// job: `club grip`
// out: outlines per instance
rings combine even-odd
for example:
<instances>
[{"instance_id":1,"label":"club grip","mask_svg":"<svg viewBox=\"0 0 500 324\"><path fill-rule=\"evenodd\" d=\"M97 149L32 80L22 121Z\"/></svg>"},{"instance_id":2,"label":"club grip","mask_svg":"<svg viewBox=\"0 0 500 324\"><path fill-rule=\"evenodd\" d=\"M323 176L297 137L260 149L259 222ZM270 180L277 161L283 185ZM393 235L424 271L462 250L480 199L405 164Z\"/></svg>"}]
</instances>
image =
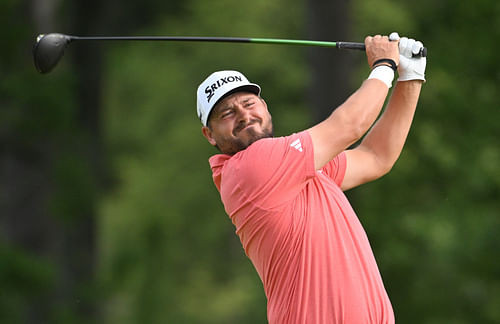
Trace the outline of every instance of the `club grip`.
<instances>
[{"instance_id":1,"label":"club grip","mask_svg":"<svg viewBox=\"0 0 500 324\"><path fill-rule=\"evenodd\" d=\"M365 50L365 46L364 43L350 42L336 42L338 50L339 49L346 49L361 50ZM423 47L418 54L413 54L413 57L426 57L427 55L427 48Z\"/></svg>"},{"instance_id":2,"label":"club grip","mask_svg":"<svg viewBox=\"0 0 500 324\"><path fill-rule=\"evenodd\" d=\"M365 45L364 43L348 42L337 42L337 48L340 49L348 49L361 50L365 50Z\"/></svg>"}]
</instances>

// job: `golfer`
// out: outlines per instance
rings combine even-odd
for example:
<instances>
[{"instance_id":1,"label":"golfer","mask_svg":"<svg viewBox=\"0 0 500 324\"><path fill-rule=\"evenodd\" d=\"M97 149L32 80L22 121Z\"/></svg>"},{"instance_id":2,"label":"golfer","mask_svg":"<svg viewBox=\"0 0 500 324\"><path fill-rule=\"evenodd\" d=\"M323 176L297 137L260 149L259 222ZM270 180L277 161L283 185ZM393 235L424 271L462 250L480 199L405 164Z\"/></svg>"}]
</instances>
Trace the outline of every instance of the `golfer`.
<instances>
[{"instance_id":1,"label":"golfer","mask_svg":"<svg viewBox=\"0 0 500 324\"><path fill-rule=\"evenodd\" d=\"M411 58L423 47L422 43L392 33L390 37L377 35L365 39L367 61L372 69L368 77L356 91L325 120L306 130L284 137L274 137L271 116L266 103L260 96L260 87L235 70L214 72L199 87L197 93L197 111L203 125L202 132L210 144L217 147L221 153L209 158L215 185L219 191L226 211L234 225L243 247L262 280L268 303L267 307L268 321L272 324L316 324L345 323L349 324L394 323L394 314L365 231L343 192L347 190L378 178L389 172L400 154L409 130L422 86L426 64L426 57ZM385 110L376 122L396 73L398 78ZM367 133L357 148L347 149L362 137Z\"/></svg>"}]
</instances>

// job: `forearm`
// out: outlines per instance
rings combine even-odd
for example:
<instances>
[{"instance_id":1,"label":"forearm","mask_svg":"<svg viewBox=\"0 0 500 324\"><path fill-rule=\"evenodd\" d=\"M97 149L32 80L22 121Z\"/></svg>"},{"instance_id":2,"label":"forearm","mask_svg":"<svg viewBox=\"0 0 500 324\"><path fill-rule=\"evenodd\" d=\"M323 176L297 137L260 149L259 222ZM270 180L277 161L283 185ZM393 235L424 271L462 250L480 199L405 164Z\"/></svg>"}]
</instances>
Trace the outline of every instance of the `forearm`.
<instances>
[{"instance_id":1,"label":"forearm","mask_svg":"<svg viewBox=\"0 0 500 324\"><path fill-rule=\"evenodd\" d=\"M344 118L348 120L347 124L355 125L352 128L356 128L357 138L354 140L357 140L367 132L370 127L371 127L382 110L384 102L388 93L388 88L380 80L368 79L363 82L362 86L331 114L334 116L336 114L343 114Z\"/></svg>"},{"instance_id":2,"label":"forearm","mask_svg":"<svg viewBox=\"0 0 500 324\"><path fill-rule=\"evenodd\" d=\"M316 169L323 167L329 161L352 144L356 142L366 132L376 119L380 112L388 92L388 88L382 81L371 79L364 82L362 86L341 105L325 120L311 128L309 130L313 143Z\"/></svg>"},{"instance_id":3,"label":"forearm","mask_svg":"<svg viewBox=\"0 0 500 324\"><path fill-rule=\"evenodd\" d=\"M391 97L383 114L365 137L360 145L361 148L368 150L374 153L378 162L382 168L388 171L394 164L398 158L401 152L407 137L414 115L416 108L422 85L422 81L407 81L403 82L397 82Z\"/></svg>"},{"instance_id":4,"label":"forearm","mask_svg":"<svg viewBox=\"0 0 500 324\"><path fill-rule=\"evenodd\" d=\"M314 160L316 169L321 168L333 158L362 137L371 126L381 111L388 92L388 86L392 82L394 75L393 71L388 67L376 67L370 74L369 78L363 82L360 88L341 105L325 120L309 129L309 133L311 137L314 149ZM390 58L391 60L398 61L398 50L397 43L391 42L385 37L378 35L374 37L366 37L365 42L367 57L370 66L379 59L384 58Z\"/></svg>"}]
</instances>

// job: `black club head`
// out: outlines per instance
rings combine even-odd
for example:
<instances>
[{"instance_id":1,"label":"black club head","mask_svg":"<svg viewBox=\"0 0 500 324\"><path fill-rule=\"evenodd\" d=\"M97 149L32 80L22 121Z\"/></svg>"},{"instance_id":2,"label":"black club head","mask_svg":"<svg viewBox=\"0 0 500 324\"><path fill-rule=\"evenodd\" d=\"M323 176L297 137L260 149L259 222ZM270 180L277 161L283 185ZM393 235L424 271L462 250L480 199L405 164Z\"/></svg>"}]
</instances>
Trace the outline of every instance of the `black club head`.
<instances>
[{"instance_id":1,"label":"black club head","mask_svg":"<svg viewBox=\"0 0 500 324\"><path fill-rule=\"evenodd\" d=\"M38 72L43 73L47 73L51 71L57 64L63 55L65 49L71 41L71 37L63 34L56 33L46 34L47 35L42 34L38 36L35 44L33 50L34 64Z\"/></svg>"}]
</instances>

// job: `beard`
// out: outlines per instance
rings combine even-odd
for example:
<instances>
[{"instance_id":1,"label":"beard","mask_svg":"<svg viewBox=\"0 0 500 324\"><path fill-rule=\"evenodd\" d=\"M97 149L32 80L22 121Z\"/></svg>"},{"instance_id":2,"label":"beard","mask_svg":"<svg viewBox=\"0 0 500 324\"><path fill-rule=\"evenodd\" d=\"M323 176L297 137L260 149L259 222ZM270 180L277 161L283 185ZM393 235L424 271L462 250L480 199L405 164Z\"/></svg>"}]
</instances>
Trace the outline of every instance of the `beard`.
<instances>
[{"instance_id":1,"label":"beard","mask_svg":"<svg viewBox=\"0 0 500 324\"><path fill-rule=\"evenodd\" d=\"M220 152L224 154L233 155L240 151L244 150L253 143L263 138L272 138L274 135L272 123L270 120L269 123L266 127L262 127L262 130L257 130L252 127L245 130L244 128L256 122L254 121L248 124L244 125L238 125L233 132L234 137L223 137L218 139L216 147ZM247 132L245 137L241 136L237 137L237 135L242 131Z\"/></svg>"}]
</instances>

